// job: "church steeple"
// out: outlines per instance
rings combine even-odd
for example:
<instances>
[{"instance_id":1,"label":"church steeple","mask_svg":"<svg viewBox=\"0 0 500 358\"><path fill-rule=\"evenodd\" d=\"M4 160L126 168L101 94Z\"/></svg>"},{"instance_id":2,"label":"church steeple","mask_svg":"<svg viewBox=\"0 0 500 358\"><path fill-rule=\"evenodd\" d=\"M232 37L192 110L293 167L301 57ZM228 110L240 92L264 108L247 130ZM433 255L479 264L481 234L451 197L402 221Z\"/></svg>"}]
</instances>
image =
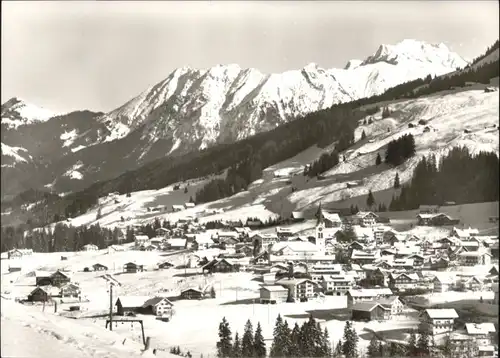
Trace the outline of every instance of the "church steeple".
<instances>
[{"instance_id":1,"label":"church steeple","mask_svg":"<svg viewBox=\"0 0 500 358\"><path fill-rule=\"evenodd\" d=\"M323 223L324 221L324 219L322 211L322 206L321 201L320 201L316 215L317 220L317 224Z\"/></svg>"}]
</instances>

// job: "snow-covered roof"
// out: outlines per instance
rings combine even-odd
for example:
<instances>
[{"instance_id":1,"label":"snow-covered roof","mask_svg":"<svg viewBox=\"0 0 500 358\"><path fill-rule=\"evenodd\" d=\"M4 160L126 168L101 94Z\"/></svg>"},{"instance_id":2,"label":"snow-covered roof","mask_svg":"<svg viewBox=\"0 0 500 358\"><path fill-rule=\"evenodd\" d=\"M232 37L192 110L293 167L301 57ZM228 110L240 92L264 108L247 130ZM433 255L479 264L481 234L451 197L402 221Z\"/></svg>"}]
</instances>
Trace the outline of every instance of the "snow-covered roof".
<instances>
[{"instance_id":1,"label":"snow-covered roof","mask_svg":"<svg viewBox=\"0 0 500 358\"><path fill-rule=\"evenodd\" d=\"M476 235L479 234L479 230L475 228L462 229L454 227L453 226L452 233L453 234L461 238L464 237L468 237L472 235Z\"/></svg>"},{"instance_id":2,"label":"snow-covered roof","mask_svg":"<svg viewBox=\"0 0 500 358\"><path fill-rule=\"evenodd\" d=\"M322 214L325 219L332 222L340 222L342 221L338 213L331 213L326 211L322 211Z\"/></svg>"},{"instance_id":3,"label":"snow-covered roof","mask_svg":"<svg viewBox=\"0 0 500 358\"><path fill-rule=\"evenodd\" d=\"M283 250L283 249L288 248L293 251L298 252L314 252L318 251L318 247L314 244L308 241L287 241L283 242L278 242L274 244L271 248L271 252L277 252Z\"/></svg>"},{"instance_id":4,"label":"snow-covered roof","mask_svg":"<svg viewBox=\"0 0 500 358\"><path fill-rule=\"evenodd\" d=\"M479 257L485 255L487 255L492 256L487 252L478 251L474 251L468 252L468 251L464 251L459 254L459 256L464 257Z\"/></svg>"},{"instance_id":5,"label":"snow-covered roof","mask_svg":"<svg viewBox=\"0 0 500 358\"><path fill-rule=\"evenodd\" d=\"M455 309L426 309L425 311L430 318L433 319L442 319L453 318L457 318L459 317Z\"/></svg>"},{"instance_id":6,"label":"snow-covered roof","mask_svg":"<svg viewBox=\"0 0 500 358\"><path fill-rule=\"evenodd\" d=\"M261 290L262 289L272 292L278 292L287 291L287 288L284 287L279 285L271 285L267 286L261 286Z\"/></svg>"},{"instance_id":7,"label":"snow-covered roof","mask_svg":"<svg viewBox=\"0 0 500 358\"><path fill-rule=\"evenodd\" d=\"M387 308L383 307L380 303L376 302L358 302L352 306L351 309L354 311L360 311L369 312L371 311L378 306L385 310L387 310Z\"/></svg>"},{"instance_id":8,"label":"snow-covered roof","mask_svg":"<svg viewBox=\"0 0 500 358\"><path fill-rule=\"evenodd\" d=\"M134 235L134 240L138 241L149 240L149 237L146 235Z\"/></svg>"},{"instance_id":9,"label":"snow-covered roof","mask_svg":"<svg viewBox=\"0 0 500 358\"><path fill-rule=\"evenodd\" d=\"M392 290L388 288L374 288L370 289L352 289L348 290L348 293L353 297L375 297L379 295L387 295L392 296L393 294Z\"/></svg>"},{"instance_id":10,"label":"snow-covered roof","mask_svg":"<svg viewBox=\"0 0 500 358\"><path fill-rule=\"evenodd\" d=\"M278 281L276 282L280 285L293 286L295 286L307 281L312 283L316 285L317 284L313 281L309 279L304 278L300 279L292 278L294 279L285 278Z\"/></svg>"},{"instance_id":11,"label":"snow-covered roof","mask_svg":"<svg viewBox=\"0 0 500 358\"><path fill-rule=\"evenodd\" d=\"M172 246L178 247L182 247L186 245L186 239L178 238L170 238L172 239L168 239L167 242L169 244Z\"/></svg>"}]
</instances>

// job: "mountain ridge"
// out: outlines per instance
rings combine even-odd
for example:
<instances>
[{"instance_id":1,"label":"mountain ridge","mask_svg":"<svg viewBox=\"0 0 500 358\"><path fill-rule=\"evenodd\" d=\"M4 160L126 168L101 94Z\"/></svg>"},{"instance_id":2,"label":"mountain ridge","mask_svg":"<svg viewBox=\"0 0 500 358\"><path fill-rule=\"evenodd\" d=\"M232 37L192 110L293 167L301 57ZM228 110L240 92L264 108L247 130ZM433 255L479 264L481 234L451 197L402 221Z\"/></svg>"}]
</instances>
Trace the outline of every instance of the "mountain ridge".
<instances>
[{"instance_id":1,"label":"mountain ridge","mask_svg":"<svg viewBox=\"0 0 500 358\"><path fill-rule=\"evenodd\" d=\"M164 156L179 156L193 151L205 149L220 143L230 143L272 129L313 112L329 108L336 104L372 96L401 83L431 74L437 75L455 70L458 55L442 56L446 49L419 41L411 40L385 49L384 56L400 57L398 64L390 64L382 58L369 57L373 63L355 66L350 69L323 69L313 62L298 70L292 70L277 74L265 74L254 68L243 69L237 64L220 65L204 70L195 69L185 66L174 70L163 80L148 88L121 106L107 113L75 112L47 119L43 122L31 123L32 117L24 121L30 125L9 126L16 118L4 116L4 105L2 109L2 143L11 147L28 149L24 153L34 159L30 161L10 163L15 167L2 167L2 182L8 181L5 192L14 194L20 190L8 190L12 180L25 189L47 187L60 193L82 189L89 183L110 178ZM421 53L428 53L438 48L435 60L428 56L420 62L415 59ZM64 175L77 164L80 175ZM409 55L402 56L401 46L413 49ZM35 125L44 131L42 136L29 128ZM40 145L34 148L29 141L35 142ZM462 59L462 65L468 64ZM449 66L442 65L449 61Z\"/></svg>"}]
</instances>

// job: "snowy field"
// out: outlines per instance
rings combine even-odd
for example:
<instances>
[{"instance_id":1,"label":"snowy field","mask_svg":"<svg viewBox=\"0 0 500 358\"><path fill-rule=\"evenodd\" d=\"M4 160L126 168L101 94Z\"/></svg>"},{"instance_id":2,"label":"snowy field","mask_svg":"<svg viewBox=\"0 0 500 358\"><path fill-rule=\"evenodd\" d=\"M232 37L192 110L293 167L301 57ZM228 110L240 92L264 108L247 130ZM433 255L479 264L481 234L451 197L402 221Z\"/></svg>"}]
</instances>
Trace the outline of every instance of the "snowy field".
<instances>
[{"instance_id":1,"label":"snowy field","mask_svg":"<svg viewBox=\"0 0 500 358\"><path fill-rule=\"evenodd\" d=\"M498 129L492 127L498 124L499 102L498 93L485 93L483 87L479 85L472 89L453 92L447 91L430 96L390 103L391 117L382 119L380 112L372 116L374 120L372 124L361 124L356 130L355 137L359 140L364 130L368 138L359 141L351 150L341 154L341 160L345 154L346 160L324 174L326 179L319 181L315 178L309 179L302 175L304 166L319 158L322 154L332 151L332 146L322 149L314 146L289 159L265 169L262 178L251 184L247 191L239 193L234 196L173 213L171 205L183 205L210 179L200 179L171 185L163 189L135 192L128 198L124 195L113 195L101 199L99 207L71 220L71 224L75 226L99 223L103 227L124 227L132 224L149 223L156 217L174 222L187 217L196 217L202 222L218 220L245 220L249 217L256 217L264 221L281 216L289 217L293 210L310 210L321 202L326 205L336 203L341 207L343 203L366 195L371 188L374 193L392 188L394 178L397 171L402 183L410 179L414 168L423 155L435 154L438 159L455 146L466 146L474 153L484 150L499 153ZM383 164L377 168L374 164L377 153L384 153L388 142L410 132L416 139L417 155L396 168L390 168ZM156 212L147 210L159 205L167 205L168 212ZM431 131L424 132L424 126L417 123L422 119L426 120ZM360 185L347 189L347 182L357 181ZM97 213L100 207L102 216L97 221ZM180 190L174 190L174 185L180 185ZM415 128L409 128L410 123L414 124Z\"/></svg>"}]
</instances>

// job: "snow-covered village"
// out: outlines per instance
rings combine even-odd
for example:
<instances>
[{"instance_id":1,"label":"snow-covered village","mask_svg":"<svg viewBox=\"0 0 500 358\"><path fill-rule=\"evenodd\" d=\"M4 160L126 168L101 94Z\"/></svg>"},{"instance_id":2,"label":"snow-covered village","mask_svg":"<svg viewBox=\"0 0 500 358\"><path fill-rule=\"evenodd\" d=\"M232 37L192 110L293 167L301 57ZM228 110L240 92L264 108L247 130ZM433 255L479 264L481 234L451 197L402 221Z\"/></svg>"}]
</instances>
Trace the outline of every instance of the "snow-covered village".
<instances>
[{"instance_id":1,"label":"snow-covered village","mask_svg":"<svg viewBox=\"0 0 500 358\"><path fill-rule=\"evenodd\" d=\"M0 287L1 357L81 358L162 357L229 358L498 357L499 275L499 73L498 4L477 2L407 3L407 11L394 2L270 2L119 2L64 2L20 2L2 3L2 57L9 66L2 64L1 273ZM338 25L365 39L345 41L332 35L313 42L311 37L340 32ZM466 35L451 30L458 20L467 18ZM427 19L433 36L416 29L422 19ZM382 25L365 20L388 15ZM254 45L236 46L248 40L251 32ZM48 86L49 77L65 79ZM74 53L78 60L61 60Z\"/></svg>"}]
</instances>

